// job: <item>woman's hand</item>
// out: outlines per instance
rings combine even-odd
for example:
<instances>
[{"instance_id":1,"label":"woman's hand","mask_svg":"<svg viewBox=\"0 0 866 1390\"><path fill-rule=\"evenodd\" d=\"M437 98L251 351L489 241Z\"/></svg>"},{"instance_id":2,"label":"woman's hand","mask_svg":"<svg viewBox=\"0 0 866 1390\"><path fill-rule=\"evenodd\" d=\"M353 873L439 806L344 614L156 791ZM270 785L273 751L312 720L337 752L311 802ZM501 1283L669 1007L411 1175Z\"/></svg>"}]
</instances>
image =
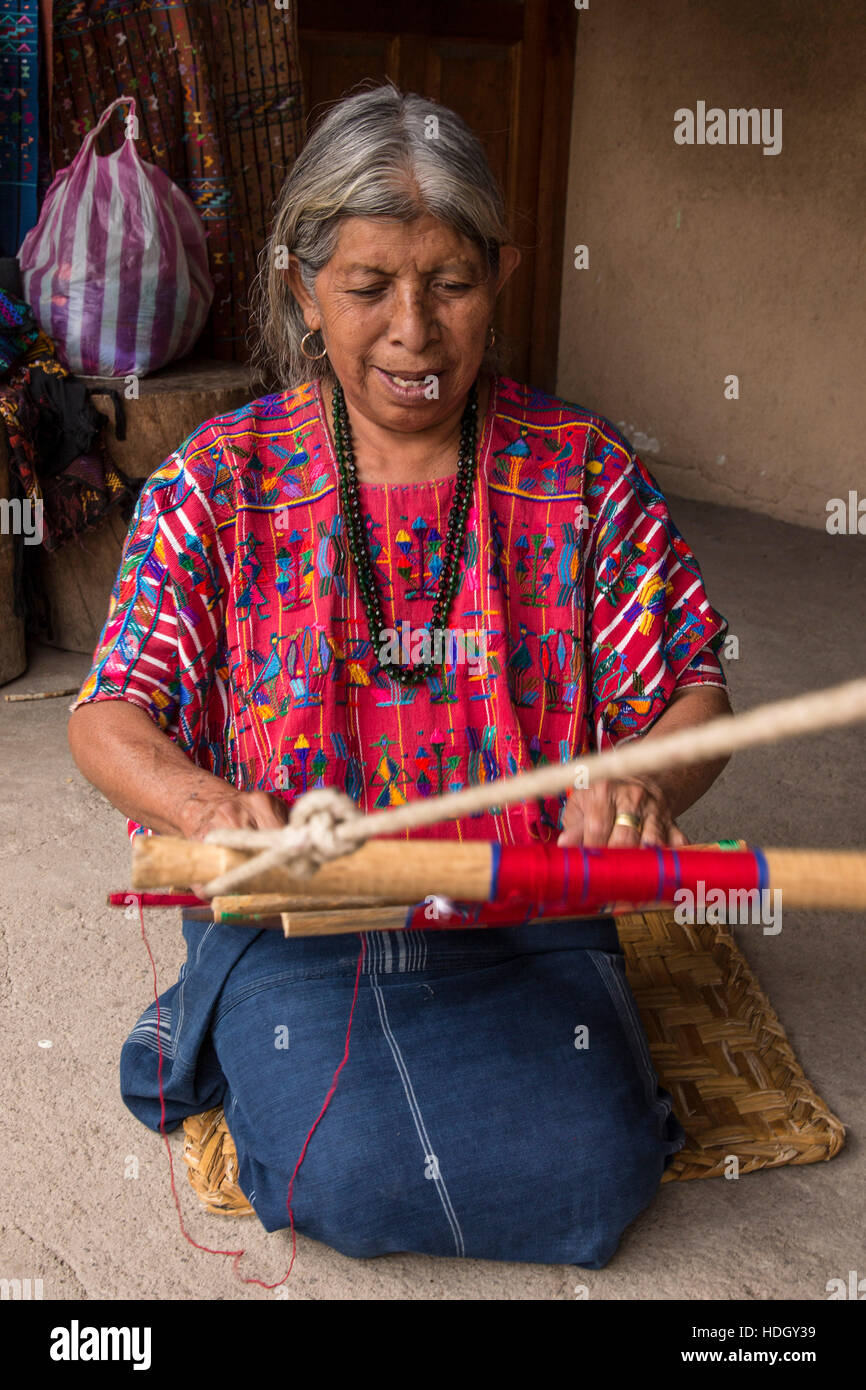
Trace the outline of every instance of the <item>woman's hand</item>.
<instances>
[{"instance_id":1,"label":"woman's hand","mask_svg":"<svg viewBox=\"0 0 866 1390\"><path fill-rule=\"evenodd\" d=\"M180 806L177 816L180 833L187 839L203 839L212 829L235 828L272 829L281 827L288 822L289 805L273 794L261 791L243 792L223 783L219 787L191 793ZM205 899L204 884L195 882L189 886L199 898Z\"/></svg>"},{"instance_id":2,"label":"woman's hand","mask_svg":"<svg viewBox=\"0 0 866 1390\"><path fill-rule=\"evenodd\" d=\"M565 807L562 832L557 843L561 847L594 846L630 847L643 846L681 846L689 843L688 839L676 824L664 793L660 786L649 778L623 780L600 780L583 789L573 790ZM636 818L637 825L616 824L616 817L626 815Z\"/></svg>"},{"instance_id":3,"label":"woman's hand","mask_svg":"<svg viewBox=\"0 0 866 1390\"><path fill-rule=\"evenodd\" d=\"M262 791L244 792L221 782L213 789L197 790L186 796L177 813L177 821L180 834L189 839L204 839L208 832L215 829L234 828L273 829L286 825L289 815L289 805L276 795Z\"/></svg>"}]
</instances>

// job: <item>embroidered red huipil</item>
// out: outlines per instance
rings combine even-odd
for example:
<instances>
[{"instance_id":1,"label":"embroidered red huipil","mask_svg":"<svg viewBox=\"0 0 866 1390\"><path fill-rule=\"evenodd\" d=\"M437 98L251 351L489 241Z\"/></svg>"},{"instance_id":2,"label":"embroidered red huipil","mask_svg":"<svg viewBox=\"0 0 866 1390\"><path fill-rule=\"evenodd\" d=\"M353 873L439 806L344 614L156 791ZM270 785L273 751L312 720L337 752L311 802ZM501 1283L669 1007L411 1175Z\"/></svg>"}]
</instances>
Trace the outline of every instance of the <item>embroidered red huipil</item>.
<instances>
[{"instance_id":1,"label":"embroidered red huipil","mask_svg":"<svg viewBox=\"0 0 866 1390\"><path fill-rule=\"evenodd\" d=\"M480 424L477 478L441 664L422 687L406 690L381 672L346 545L335 460L317 383L268 397L202 425L144 485L126 543L106 625L77 703L121 697L141 707L195 762L243 789L269 789L290 800L316 785L342 788L366 811L500 777L639 735L657 720L676 686L725 683L717 655L726 624L709 604L695 558L672 522L663 496L627 441L604 418L501 377L493 381L486 416ZM411 485L359 487L385 613L400 642L430 620L455 480L447 478ZM555 800L502 810L418 833L523 844L557 837L562 805Z\"/></svg>"}]
</instances>

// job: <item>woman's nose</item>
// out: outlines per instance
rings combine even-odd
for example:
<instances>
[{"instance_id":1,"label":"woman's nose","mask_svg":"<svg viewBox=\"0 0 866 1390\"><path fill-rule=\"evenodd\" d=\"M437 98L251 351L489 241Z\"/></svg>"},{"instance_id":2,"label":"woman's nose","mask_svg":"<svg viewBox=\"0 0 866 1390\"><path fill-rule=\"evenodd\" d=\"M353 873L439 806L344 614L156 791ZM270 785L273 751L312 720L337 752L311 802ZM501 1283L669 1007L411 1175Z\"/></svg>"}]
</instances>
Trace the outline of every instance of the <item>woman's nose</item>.
<instances>
[{"instance_id":1,"label":"woman's nose","mask_svg":"<svg viewBox=\"0 0 866 1390\"><path fill-rule=\"evenodd\" d=\"M423 291L412 289L397 294L394 299L389 328L389 338L392 343L398 343L413 353L421 353L427 345L434 330L434 318L432 307Z\"/></svg>"}]
</instances>

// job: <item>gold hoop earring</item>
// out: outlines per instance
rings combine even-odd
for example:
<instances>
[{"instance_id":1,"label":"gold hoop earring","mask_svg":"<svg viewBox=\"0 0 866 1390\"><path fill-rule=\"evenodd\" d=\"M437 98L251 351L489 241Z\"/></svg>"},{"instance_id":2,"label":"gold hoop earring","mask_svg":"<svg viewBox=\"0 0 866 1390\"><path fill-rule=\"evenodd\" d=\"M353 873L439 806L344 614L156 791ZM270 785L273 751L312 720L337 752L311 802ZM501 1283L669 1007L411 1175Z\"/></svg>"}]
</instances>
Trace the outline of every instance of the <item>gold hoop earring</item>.
<instances>
[{"instance_id":1,"label":"gold hoop earring","mask_svg":"<svg viewBox=\"0 0 866 1390\"><path fill-rule=\"evenodd\" d=\"M488 340L486 345L488 349L494 347L496 336L495 330L491 324L488 330Z\"/></svg>"},{"instance_id":2,"label":"gold hoop earring","mask_svg":"<svg viewBox=\"0 0 866 1390\"><path fill-rule=\"evenodd\" d=\"M309 330L303 337L300 344L300 349L303 355L309 360L320 360L327 355L327 348L323 346L323 350L319 353L312 353L308 352L305 345L308 339L313 338L318 330Z\"/></svg>"}]
</instances>

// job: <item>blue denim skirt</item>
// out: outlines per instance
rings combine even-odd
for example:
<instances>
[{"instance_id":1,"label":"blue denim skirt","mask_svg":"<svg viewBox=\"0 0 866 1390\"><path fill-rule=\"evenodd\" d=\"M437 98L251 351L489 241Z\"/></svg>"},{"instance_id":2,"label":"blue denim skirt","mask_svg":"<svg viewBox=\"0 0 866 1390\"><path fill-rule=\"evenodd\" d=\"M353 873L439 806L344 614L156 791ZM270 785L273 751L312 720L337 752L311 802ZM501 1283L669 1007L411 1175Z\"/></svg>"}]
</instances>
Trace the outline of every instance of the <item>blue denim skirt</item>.
<instances>
[{"instance_id":1,"label":"blue denim skirt","mask_svg":"<svg viewBox=\"0 0 866 1390\"><path fill-rule=\"evenodd\" d=\"M159 999L167 1128L185 1116L222 1103L238 1151L240 1184L269 1232L289 1226L286 1191L305 1138L319 1112L343 1053L362 940L364 957L347 1063L295 1181L292 1206L297 1229L352 1257L398 1252L601 1267L612 1257L624 1229L650 1203L666 1165L686 1138L655 1075L612 920L515 928L383 933L291 940L276 932L183 921L189 955L177 983ZM125 1103L147 1126L159 1129L155 1004L150 1005L122 1049L121 1086Z\"/></svg>"}]
</instances>

